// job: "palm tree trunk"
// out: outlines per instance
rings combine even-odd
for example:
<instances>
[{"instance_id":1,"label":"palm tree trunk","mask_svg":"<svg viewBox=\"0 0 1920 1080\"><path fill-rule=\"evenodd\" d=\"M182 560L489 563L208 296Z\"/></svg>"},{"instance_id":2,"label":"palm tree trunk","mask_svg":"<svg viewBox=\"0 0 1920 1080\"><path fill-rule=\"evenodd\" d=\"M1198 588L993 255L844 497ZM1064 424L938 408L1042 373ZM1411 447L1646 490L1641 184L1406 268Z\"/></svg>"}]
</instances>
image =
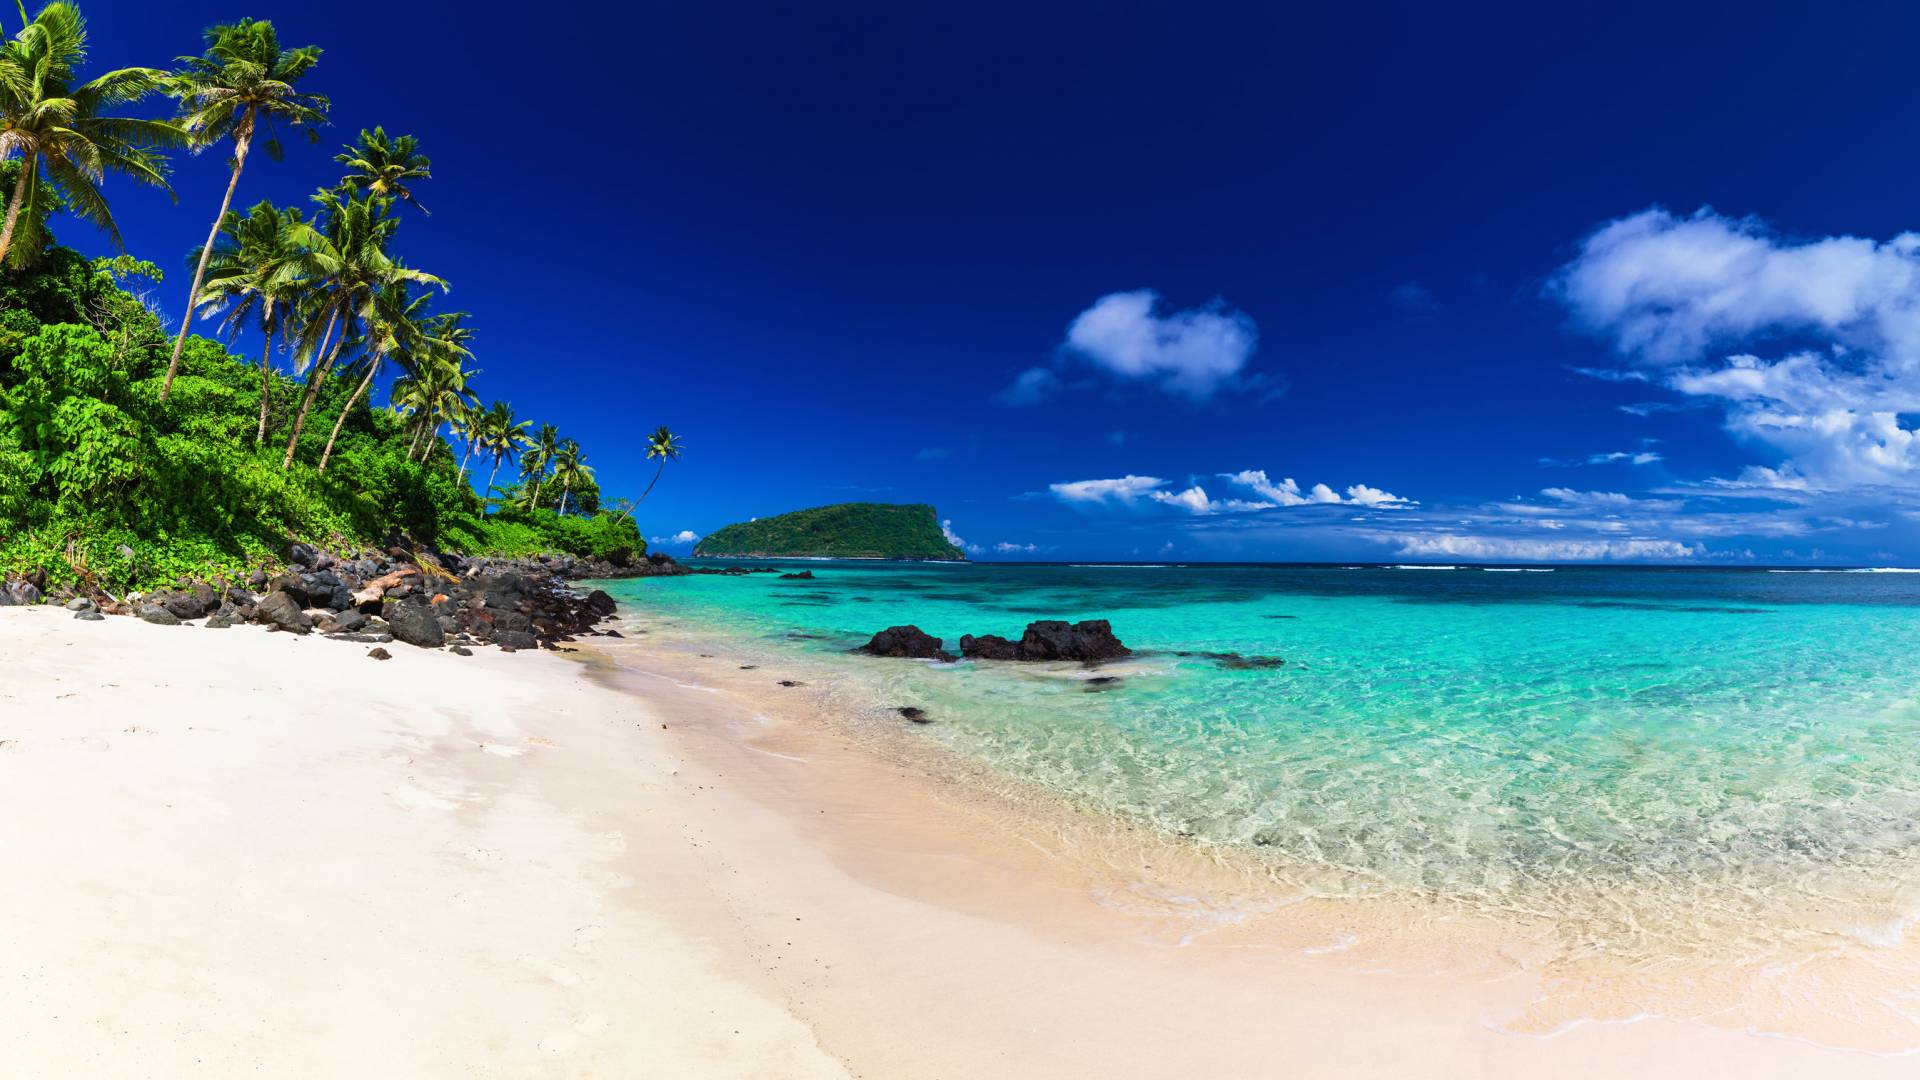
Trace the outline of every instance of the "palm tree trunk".
<instances>
[{"instance_id":1,"label":"palm tree trunk","mask_svg":"<svg viewBox=\"0 0 1920 1080\"><path fill-rule=\"evenodd\" d=\"M262 370L261 393L256 440L256 447L263 444L268 425L271 388L271 378L270 361L272 350L273 331L270 324L265 333L266 343L261 364Z\"/></svg>"},{"instance_id":2,"label":"palm tree trunk","mask_svg":"<svg viewBox=\"0 0 1920 1080\"><path fill-rule=\"evenodd\" d=\"M182 325L174 346L161 394L162 403L167 400L176 374L186 338L189 332L196 302L213 247L231 203L250 146L254 120L254 110L250 107L235 136L236 146L230 181L206 243L202 248L190 289L187 307L182 319Z\"/></svg>"},{"instance_id":3,"label":"palm tree trunk","mask_svg":"<svg viewBox=\"0 0 1920 1080\"><path fill-rule=\"evenodd\" d=\"M493 490L499 469L503 460L501 456L496 455L494 466L490 474L488 485L483 497L490 497Z\"/></svg>"},{"instance_id":4,"label":"palm tree trunk","mask_svg":"<svg viewBox=\"0 0 1920 1080\"><path fill-rule=\"evenodd\" d=\"M561 516L565 516L568 501L570 494L570 477L563 487L563 496L560 503L559 512Z\"/></svg>"},{"instance_id":5,"label":"palm tree trunk","mask_svg":"<svg viewBox=\"0 0 1920 1080\"><path fill-rule=\"evenodd\" d=\"M464 483L468 462L474 450L474 444L470 439L465 453L462 458L459 470L459 478Z\"/></svg>"},{"instance_id":6,"label":"palm tree trunk","mask_svg":"<svg viewBox=\"0 0 1920 1080\"><path fill-rule=\"evenodd\" d=\"M656 470L656 475L650 482L640 498L636 503L643 502L663 473L667 459L663 457L659 465Z\"/></svg>"},{"instance_id":7,"label":"palm tree trunk","mask_svg":"<svg viewBox=\"0 0 1920 1080\"><path fill-rule=\"evenodd\" d=\"M299 410L296 415L283 460L283 471L290 467L308 414L317 396L318 389L325 378L348 335L344 331L309 377ZM322 345L330 338L339 314L337 309L330 320L327 330L323 335Z\"/></svg>"},{"instance_id":8,"label":"palm tree trunk","mask_svg":"<svg viewBox=\"0 0 1920 1080\"><path fill-rule=\"evenodd\" d=\"M18 179L4 219L4 225L0 227L0 263L4 263L26 195L30 181L37 171L37 158L35 152L28 150L23 155L20 175Z\"/></svg>"},{"instance_id":9,"label":"palm tree trunk","mask_svg":"<svg viewBox=\"0 0 1920 1080\"><path fill-rule=\"evenodd\" d=\"M367 373L343 407L329 437L318 466L318 472L323 474L330 458L333 447L348 415L355 404L367 390L374 378L379 366L378 361L369 361Z\"/></svg>"}]
</instances>

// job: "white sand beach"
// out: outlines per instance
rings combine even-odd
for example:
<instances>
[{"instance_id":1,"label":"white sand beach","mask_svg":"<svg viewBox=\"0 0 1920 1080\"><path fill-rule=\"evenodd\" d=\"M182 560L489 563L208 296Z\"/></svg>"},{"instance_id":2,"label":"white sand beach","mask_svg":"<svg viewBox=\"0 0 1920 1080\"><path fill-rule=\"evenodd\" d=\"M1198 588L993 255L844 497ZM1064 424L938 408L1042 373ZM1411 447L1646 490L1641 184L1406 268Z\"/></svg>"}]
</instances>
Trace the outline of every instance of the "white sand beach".
<instances>
[{"instance_id":1,"label":"white sand beach","mask_svg":"<svg viewBox=\"0 0 1920 1080\"><path fill-rule=\"evenodd\" d=\"M1897 1077L1920 1073L1920 1059L1666 1019L1577 1024L1541 1036L1502 1026L1541 993L1535 978L1503 968L1374 970L1332 959L1340 940L1285 950L1172 930L1181 902L1130 911L1028 834L1007 830L906 766L873 756L777 697L740 692L694 658L630 640L609 651L631 670L620 676L595 652L458 656L395 645L393 660L373 662L363 647L258 630L155 627L121 617L85 624L56 609L0 608L0 954L0 1071L9 1077L1516 1077Z\"/></svg>"}]
</instances>

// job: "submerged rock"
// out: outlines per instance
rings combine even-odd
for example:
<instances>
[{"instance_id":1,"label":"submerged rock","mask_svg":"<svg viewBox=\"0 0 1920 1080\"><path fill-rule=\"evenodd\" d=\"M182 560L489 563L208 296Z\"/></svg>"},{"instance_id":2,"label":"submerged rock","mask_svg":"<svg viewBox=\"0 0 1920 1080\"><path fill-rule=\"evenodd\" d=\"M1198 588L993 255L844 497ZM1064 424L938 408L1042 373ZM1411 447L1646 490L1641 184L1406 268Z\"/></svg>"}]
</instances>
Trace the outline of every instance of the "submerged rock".
<instances>
[{"instance_id":1,"label":"submerged rock","mask_svg":"<svg viewBox=\"0 0 1920 1080\"><path fill-rule=\"evenodd\" d=\"M955 658L943 649L943 639L932 637L914 625L891 627L874 635L868 643L853 651L881 657L931 659L950 662Z\"/></svg>"},{"instance_id":2,"label":"submerged rock","mask_svg":"<svg viewBox=\"0 0 1920 1080\"><path fill-rule=\"evenodd\" d=\"M932 724L932 718L926 714L924 710L917 707L898 707L896 711L904 718L916 724Z\"/></svg>"},{"instance_id":3,"label":"submerged rock","mask_svg":"<svg viewBox=\"0 0 1920 1080\"><path fill-rule=\"evenodd\" d=\"M781 579L794 580L814 580L814 574L809 569L798 572L783 573L779 575Z\"/></svg>"}]
</instances>

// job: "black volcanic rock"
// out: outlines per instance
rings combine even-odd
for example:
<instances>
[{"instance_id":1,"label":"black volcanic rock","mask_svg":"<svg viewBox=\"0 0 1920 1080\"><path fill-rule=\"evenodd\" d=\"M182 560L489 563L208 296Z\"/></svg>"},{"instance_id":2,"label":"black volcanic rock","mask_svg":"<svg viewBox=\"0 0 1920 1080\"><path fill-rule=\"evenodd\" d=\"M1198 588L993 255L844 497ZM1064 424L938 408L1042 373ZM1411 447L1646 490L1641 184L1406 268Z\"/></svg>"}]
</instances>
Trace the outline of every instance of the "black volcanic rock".
<instances>
[{"instance_id":1,"label":"black volcanic rock","mask_svg":"<svg viewBox=\"0 0 1920 1080\"><path fill-rule=\"evenodd\" d=\"M928 635L914 625L891 627L874 635L868 643L853 651L881 657L931 659L951 662L955 658L943 649L943 640Z\"/></svg>"},{"instance_id":2,"label":"black volcanic rock","mask_svg":"<svg viewBox=\"0 0 1920 1080\"><path fill-rule=\"evenodd\" d=\"M1020 659L1019 650L1017 644L1003 637L996 635L963 635L960 640L960 649L963 656L972 659L1012 661Z\"/></svg>"},{"instance_id":3,"label":"black volcanic rock","mask_svg":"<svg viewBox=\"0 0 1920 1080\"><path fill-rule=\"evenodd\" d=\"M1057 620L1034 621L1028 625L1018 645L1020 659L1032 661L1065 660L1087 662L1096 662L1128 656L1132 652L1114 635L1108 620L1088 620L1072 624Z\"/></svg>"}]
</instances>

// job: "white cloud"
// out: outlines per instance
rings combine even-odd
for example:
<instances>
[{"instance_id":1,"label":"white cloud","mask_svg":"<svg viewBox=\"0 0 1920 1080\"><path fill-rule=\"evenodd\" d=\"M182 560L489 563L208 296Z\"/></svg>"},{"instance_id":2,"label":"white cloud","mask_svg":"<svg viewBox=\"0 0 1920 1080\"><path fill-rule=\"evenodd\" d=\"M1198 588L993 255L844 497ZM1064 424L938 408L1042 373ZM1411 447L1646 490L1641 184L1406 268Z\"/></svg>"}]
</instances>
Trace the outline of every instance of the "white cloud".
<instances>
[{"instance_id":1,"label":"white cloud","mask_svg":"<svg viewBox=\"0 0 1920 1080\"><path fill-rule=\"evenodd\" d=\"M650 542L656 545L683 545L695 543L702 537L690 530L684 530L670 536L655 536L650 538Z\"/></svg>"},{"instance_id":2,"label":"white cloud","mask_svg":"<svg viewBox=\"0 0 1920 1080\"><path fill-rule=\"evenodd\" d=\"M1542 457L1539 464L1549 467L1573 467L1612 464L1628 464L1640 466L1656 463L1663 460L1663 455L1657 452L1644 450L1640 451L1619 451L1594 453L1584 458L1556 459Z\"/></svg>"},{"instance_id":3,"label":"white cloud","mask_svg":"<svg viewBox=\"0 0 1920 1080\"><path fill-rule=\"evenodd\" d=\"M994 551L1001 553L1035 553L1040 550L1039 545L1032 543L1023 544L1005 541L994 544Z\"/></svg>"},{"instance_id":4,"label":"white cloud","mask_svg":"<svg viewBox=\"0 0 1920 1080\"><path fill-rule=\"evenodd\" d=\"M1049 484L1049 490L1060 500L1068 502L1130 502L1162 486L1166 482L1158 477L1129 475L1121 478L1089 480Z\"/></svg>"},{"instance_id":5,"label":"white cloud","mask_svg":"<svg viewBox=\"0 0 1920 1080\"><path fill-rule=\"evenodd\" d=\"M1628 361L1652 369L1671 390L1724 409L1728 432L1771 453L1775 460L1748 468L1727 484L1787 491L1841 491L1863 487L1920 488L1920 438L1900 417L1920 409L1920 235L1905 232L1886 242L1846 236L1800 241L1783 239L1752 219L1730 219L1705 209L1685 219L1655 208L1609 224L1587 238L1551 288L1581 326L1607 337ZM1782 339L1822 344L1763 359L1753 349ZM1681 406L1627 406L1637 416Z\"/></svg>"},{"instance_id":6,"label":"white cloud","mask_svg":"<svg viewBox=\"0 0 1920 1080\"><path fill-rule=\"evenodd\" d=\"M1202 487L1196 485L1183 491L1173 492L1158 490L1147 493L1149 497L1159 502L1183 507L1196 514L1205 514L1213 512L1214 505Z\"/></svg>"},{"instance_id":7,"label":"white cloud","mask_svg":"<svg viewBox=\"0 0 1920 1080\"><path fill-rule=\"evenodd\" d=\"M1160 504L1179 507L1197 515L1246 512L1315 504L1360 506L1375 508L1404 508L1418 504L1365 484L1348 486L1346 499L1323 483L1303 491L1291 477L1276 484L1261 469L1218 475L1259 495L1261 499L1213 499L1198 482L1183 490L1169 490L1165 479L1130 474L1122 478L1055 483L1049 486L1054 496L1064 502L1131 505L1143 499Z\"/></svg>"},{"instance_id":8,"label":"white cloud","mask_svg":"<svg viewBox=\"0 0 1920 1080\"><path fill-rule=\"evenodd\" d=\"M943 519L940 524L944 538L955 547L967 550L979 551L978 548L968 544L952 530L951 519Z\"/></svg>"},{"instance_id":9,"label":"white cloud","mask_svg":"<svg viewBox=\"0 0 1920 1080\"><path fill-rule=\"evenodd\" d=\"M1062 351L1123 380L1152 383L1173 394L1201 402L1235 382L1258 346L1258 330L1252 318L1217 301L1203 307L1158 314L1159 294L1149 288L1106 295L1076 317L1068 328ZM1037 367L1023 374L1014 386L1016 390L1025 382L1044 382Z\"/></svg>"},{"instance_id":10,"label":"white cloud","mask_svg":"<svg viewBox=\"0 0 1920 1080\"><path fill-rule=\"evenodd\" d=\"M1613 560L1677 560L1697 558L1705 553L1704 547L1671 540L1647 539L1606 540L1562 540L1451 534L1431 534L1398 538L1398 552L1404 556L1457 558L1476 560L1543 562Z\"/></svg>"},{"instance_id":11,"label":"white cloud","mask_svg":"<svg viewBox=\"0 0 1920 1080\"><path fill-rule=\"evenodd\" d=\"M1397 507L1415 505L1410 501L1364 483L1348 486L1346 500L1324 483L1317 483L1304 491L1294 479L1288 477L1275 484L1264 470L1244 470L1236 473L1220 474L1223 478L1253 491L1273 505L1285 507L1315 504L1347 504L1374 507Z\"/></svg>"}]
</instances>

